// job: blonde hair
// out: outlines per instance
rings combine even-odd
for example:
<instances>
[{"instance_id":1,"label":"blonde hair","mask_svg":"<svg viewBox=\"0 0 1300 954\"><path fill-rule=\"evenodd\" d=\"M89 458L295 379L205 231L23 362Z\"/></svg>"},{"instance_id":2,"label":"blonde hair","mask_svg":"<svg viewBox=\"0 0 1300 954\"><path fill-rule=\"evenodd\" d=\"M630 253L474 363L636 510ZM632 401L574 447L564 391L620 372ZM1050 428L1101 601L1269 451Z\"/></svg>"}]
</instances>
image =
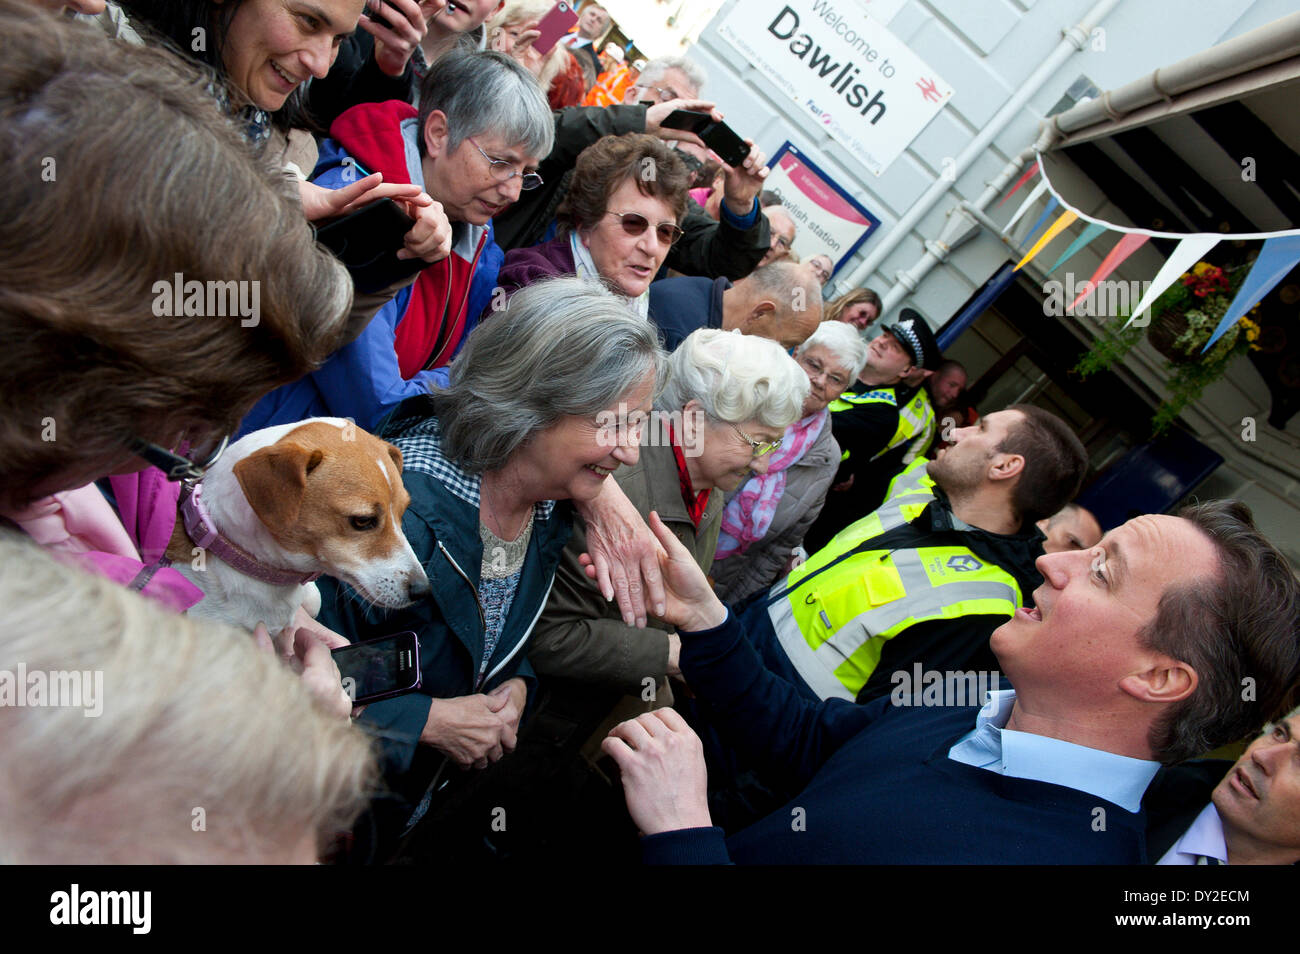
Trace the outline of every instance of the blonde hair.
<instances>
[{"instance_id":1,"label":"blonde hair","mask_svg":"<svg viewBox=\"0 0 1300 954\"><path fill-rule=\"evenodd\" d=\"M376 780L376 762L361 731L318 710L299 679L272 654L259 651L247 635L226 627L173 615L110 581L61 564L23 539L0 533L0 665L36 672L82 673L98 682L97 718L83 696L84 707L0 706L0 858L9 863L169 863L281 861L308 836L324 837L349 828L364 807Z\"/></svg>"}]
</instances>

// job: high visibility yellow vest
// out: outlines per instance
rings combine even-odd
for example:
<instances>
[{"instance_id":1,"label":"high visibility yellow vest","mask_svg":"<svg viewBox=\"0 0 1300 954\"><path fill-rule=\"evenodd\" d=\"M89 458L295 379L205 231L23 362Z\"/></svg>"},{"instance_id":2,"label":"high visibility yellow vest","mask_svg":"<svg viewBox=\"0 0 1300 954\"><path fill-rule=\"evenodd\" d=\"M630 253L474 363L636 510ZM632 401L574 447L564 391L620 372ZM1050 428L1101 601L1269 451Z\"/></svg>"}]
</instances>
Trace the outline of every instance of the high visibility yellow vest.
<instances>
[{"instance_id":1,"label":"high visibility yellow vest","mask_svg":"<svg viewBox=\"0 0 1300 954\"><path fill-rule=\"evenodd\" d=\"M890 443L890 448L899 446L905 442L912 441L911 446L903 459L903 463L909 463L926 450L934 437L936 425L936 417L932 403L925 388L921 387L907 403L899 408L899 428Z\"/></svg>"},{"instance_id":2,"label":"high visibility yellow vest","mask_svg":"<svg viewBox=\"0 0 1300 954\"><path fill-rule=\"evenodd\" d=\"M896 477L884 506L848 527L771 591L767 612L782 648L802 678L820 697L854 700L875 670L886 642L915 624L972 615L1003 615L1010 618L1025 601L1015 576L960 545L918 547L914 549L874 548L870 542L919 514L933 500L933 483L925 473L925 458L920 458Z\"/></svg>"},{"instance_id":3,"label":"high visibility yellow vest","mask_svg":"<svg viewBox=\"0 0 1300 954\"><path fill-rule=\"evenodd\" d=\"M855 394L846 392L827 406L831 413L842 412L857 406L872 404L883 404L893 407L897 407L897 398L893 388L884 388ZM891 438L891 443L886 446L873 455L872 460L880 456L896 445ZM841 461L849 459L850 453L847 449L842 452Z\"/></svg>"}]
</instances>

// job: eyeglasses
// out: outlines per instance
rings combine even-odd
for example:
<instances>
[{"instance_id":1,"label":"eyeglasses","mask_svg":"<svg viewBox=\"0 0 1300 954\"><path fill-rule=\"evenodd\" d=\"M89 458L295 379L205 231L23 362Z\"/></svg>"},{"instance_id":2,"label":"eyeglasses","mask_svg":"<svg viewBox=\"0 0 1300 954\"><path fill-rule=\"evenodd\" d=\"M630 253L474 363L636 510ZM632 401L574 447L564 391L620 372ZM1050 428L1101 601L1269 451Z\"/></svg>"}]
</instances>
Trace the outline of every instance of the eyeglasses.
<instances>
[{"instance_id":1,"label":"eyeglasses","mask_svg":"<svg viewBox=\"0 0 1300 954\"><path fill-rule=\"evenodd\" d=\"M198 482L210 467L217 462L229 443L229 435L225 435L214 444L209 442L201 449L207 453L191 455L202 459L201 463L153 443L134 438L127 442L132 451L152 465L163 471L169 481L182 481L189 483Z\"/></svg>"},{"instance_id":2,"label":"eyeglasses","mask_svg":"<svg viewBox=\"0 0 1300 954\"><path fill-rule=\"evenodd\" d=\"M654 92L658 97L658 102L662 103L677 99L682 98L681 94L671 88L660 88L651 86L637 85L637 89Z\"/></svg>"},{"instance_id":3,"label":"eyeglasses","mask_svg":"<svg viewBox=\"0 0 1300 954\"><path fill-rule=\"evenodd\" d=\"M810 378L824 375L827 382L833 387L842 389L848 385L848 379L842 374L830 371L817 359L804 354L797 359L804 367Z\"/></svg>"},{"instance_id":4,"label":"eyeglasses","mask_svg":"<svg viewBox=\"0 0 1300 954\"><path fill-rule=\"evenodd\" d=\"M543 184L543 178L536 172L522 173L514 168L514 163L506 160L492 158L482 149L472 137L467 137L468 141L472 143L488 162L490 173L495 180L502 183L508 182L516 176L521 176L521 190L529 191L537 188Z\"/></svg>"},{"instance_id":5,"label":"eyeglasses","mask_svg":"<svg viewBox=\"0 0 1300 954\"><path fill-rule=\"evenodd\" d=\"M787 251L791 248L791 241L782 236L778 236L773 239L772 246L777 247Z\"/></svg>"},{"instance_id":6,"label":"eyeglasses","mask_svg":"<svg viewBox=\"0 0 1300 954\"><path fill-rule=\"evenodd\" d=\"M607 211L606 215L613 215L620 218L624 232L630 236L641 236L650 225L649 221L643 214L632 212L619 212ZM670 246L676 243L683 233L682 229L673 222L660 222L655 227L656 234L660 243Z\"/></svg>"},{"instance_id":7,"label":"eyeglasses","mask_svg":"<svg viewBox=\"0 0 1300 954\"><path fill-rule=\"evenodd\" d=\"M778 439L774 441L763 442L759 442L755 440L734 424L729 425L750 445L752 452L752 457L756 459L771 453L775 451L781 447L783 439Z\"/></svg>"}]
</instances>

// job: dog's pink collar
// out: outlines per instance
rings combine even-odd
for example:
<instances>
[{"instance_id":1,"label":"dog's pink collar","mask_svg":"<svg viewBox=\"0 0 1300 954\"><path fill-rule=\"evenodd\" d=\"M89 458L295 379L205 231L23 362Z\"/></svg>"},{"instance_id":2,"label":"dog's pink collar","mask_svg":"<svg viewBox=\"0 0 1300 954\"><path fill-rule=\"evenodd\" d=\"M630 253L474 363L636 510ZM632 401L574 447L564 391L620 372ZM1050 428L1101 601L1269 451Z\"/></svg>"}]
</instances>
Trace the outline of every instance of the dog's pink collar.
<instances>
[{"instance_id":1,"label":"dog's pink collar","mask_svg":"<svg viewBox=\"0 0 1300 954\"><path fill-rule=\"evenodd\" d=\"M307 573L267 566L219 532L202 500L202 481L187 487L181 492L180 513L187 533L195 545L210 552L240 573L269 584L278 586L307 584L314 581L322 575L320 571Z\"/></svg>"}]
</instances>

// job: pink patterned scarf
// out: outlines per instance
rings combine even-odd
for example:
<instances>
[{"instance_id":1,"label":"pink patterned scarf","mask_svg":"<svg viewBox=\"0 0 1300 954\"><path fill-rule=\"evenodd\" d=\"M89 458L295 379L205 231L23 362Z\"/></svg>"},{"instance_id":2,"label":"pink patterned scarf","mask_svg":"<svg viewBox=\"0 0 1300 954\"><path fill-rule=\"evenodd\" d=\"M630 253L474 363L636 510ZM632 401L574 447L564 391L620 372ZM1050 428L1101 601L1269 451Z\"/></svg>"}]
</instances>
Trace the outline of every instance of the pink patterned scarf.
<instances>
[{"instance_id":1,"label":"pink patterned scarf","mask_svg":"<svg viewBox=\"0 0 1300 954\"><path fill-rule=\"evenodd\" d=\"M754 474L724 508L715 560L742 553L767 533L786 486L786 469L801 459L816 440L829 417L829 411L824 409L790 425L784 434L781 448L772 454L766 474Z\"/></svg>"}]
</instances>

